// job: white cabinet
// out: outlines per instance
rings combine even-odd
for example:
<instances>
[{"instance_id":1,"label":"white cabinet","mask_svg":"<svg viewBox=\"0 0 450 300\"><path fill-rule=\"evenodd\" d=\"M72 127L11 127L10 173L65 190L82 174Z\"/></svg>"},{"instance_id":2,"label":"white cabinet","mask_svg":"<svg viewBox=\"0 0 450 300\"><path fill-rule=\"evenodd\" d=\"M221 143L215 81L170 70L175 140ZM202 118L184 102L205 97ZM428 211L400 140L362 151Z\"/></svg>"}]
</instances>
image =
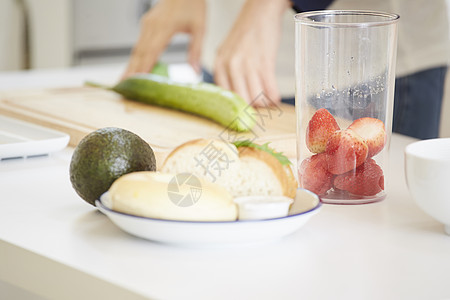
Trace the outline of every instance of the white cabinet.
<instances>
[{"instance_id":1,"label":"white cabinet","mask_svg":"<svg viewBox=\"0 0 450 300\"><path fill-rule=\"evenodd\" d=\"M0 71L30 68L60 68L78 65L125 62L127 61L131 50L138 37L140 29L140 17L157 1L145 0L0 0ZM177 35L164 55L164 60L168 62L184 62L188 39L186 35Z\"/></svg>"},{"instance_id":2,"label":"white cabinet","mask_svg":"<svg viewBox=\"0 0 450 300\"><path fill-rule=\"evenodd\" d=\"M15 70L24 68L26 63L25 52L25 31L23 11L20 2L13 0L1 0L0 3L0 70Z\"/></svg>"},{"instance_id":3,"label":"white cabinet","mask_svg":"<svg viewBox=\"0 0 450 300\"><path fill-rule=\"evenodd\" d=\"M73 33L74 31L73 43L74 65L96 64L106 62L126 62L133 46L137 40L140 30L140 20L143 14L149 10L158 1L144 0L73 0ZM165 54L163 60L170 62L181 62L185 60L184 53L188 39L186 35L177 35L173 40Z\"/></svg>"},{"instance_id":4,"label":"white cabinet","mask_svg":"<svg viewBox=\"0 0 450 300\"><path fill-rule=\"evenodd\" d=\"M26 14L28 18L29 51L31 68L58 68L71 66L73 62L72 47L72 0L24 0L26 7Z\"/></svg>"}]
</instances>

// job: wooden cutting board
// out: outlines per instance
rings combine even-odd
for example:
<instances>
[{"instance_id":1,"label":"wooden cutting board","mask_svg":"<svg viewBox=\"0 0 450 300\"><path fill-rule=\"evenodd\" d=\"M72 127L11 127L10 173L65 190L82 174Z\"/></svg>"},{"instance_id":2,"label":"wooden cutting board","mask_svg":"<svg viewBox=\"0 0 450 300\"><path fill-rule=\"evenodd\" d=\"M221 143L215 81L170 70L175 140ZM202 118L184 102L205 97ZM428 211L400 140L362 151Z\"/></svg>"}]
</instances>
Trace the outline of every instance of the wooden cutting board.
<instances>
[{"instance_id":1,"label":"wooden cutting board","mask_svg":"<svg viewBox=\"0 0 450 300\"><path fill-rule=\"evenodd\" d=\"M16 118L62 131L70 135L70 145L75 146L87 134L99 128L106 127L120 127L131 131L139 135L151 145L160 160L173 148L189 140L200 138L213 138L231 141L249 139L259 142L271 142L271 146L293 158L295 154L295 112L293 106L283 104L271 109L261 108L254 117L257 124L250 133L239 133L228 130L222 126L204 118L178 111L144 104L124 99L113 92L89 87L76 87L74 88L64 88L0 92L0 114Z\"/></svg>"}]
</instances>

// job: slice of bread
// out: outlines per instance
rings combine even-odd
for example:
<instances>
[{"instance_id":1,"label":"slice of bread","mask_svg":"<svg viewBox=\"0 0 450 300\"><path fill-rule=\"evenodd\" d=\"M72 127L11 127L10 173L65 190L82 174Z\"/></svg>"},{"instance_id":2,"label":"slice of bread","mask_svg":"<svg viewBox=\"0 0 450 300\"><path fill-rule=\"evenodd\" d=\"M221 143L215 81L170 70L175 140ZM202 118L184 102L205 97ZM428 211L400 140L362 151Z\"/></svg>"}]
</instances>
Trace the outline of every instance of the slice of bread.
<instances>
[{"instance_id":1,"label":"slice of bread","mask_svg":"<svg viewBox=\"0 0 450 300\"><path fill-rule=\"evenodd\" d=\"M265 151L250 147L241 147L237 148L232 144L218 140L210 139L201 139L188 142L178 147L172 151L166 159L161 169L162 172L175 174L186 172L192 173L199 177L221 185L227 189L233 197L256 195L285 196L293 198L296 192L297 184L290 166L284 166L273 156Z\"/></svg>"}]
</instances>

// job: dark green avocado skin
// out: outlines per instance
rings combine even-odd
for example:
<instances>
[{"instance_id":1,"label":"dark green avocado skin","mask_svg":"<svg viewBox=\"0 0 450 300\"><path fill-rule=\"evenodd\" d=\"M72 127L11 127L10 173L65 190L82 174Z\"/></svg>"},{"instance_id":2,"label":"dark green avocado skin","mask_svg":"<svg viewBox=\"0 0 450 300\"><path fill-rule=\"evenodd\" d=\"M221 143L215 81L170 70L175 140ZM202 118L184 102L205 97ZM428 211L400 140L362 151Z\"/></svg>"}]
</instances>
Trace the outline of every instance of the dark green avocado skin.
<instances>
[{"instance_id":1,"label":"dark green avocado skin","mask_svg":"<svg viewBox=\"0 0 450 300\"><path fill-rule=\"evenodd\" d=\"M151 147L145 141L135 134L124 129L112 127L107 127L94 131L83 138L75 149L70 164L70 180L73 187L79 196L91 205L95 205L95 201L105 192L109 189L111 185L116 179L125 174L138 171L156 171L156 161L154 153Z\"/></svg>"}]
</instances>

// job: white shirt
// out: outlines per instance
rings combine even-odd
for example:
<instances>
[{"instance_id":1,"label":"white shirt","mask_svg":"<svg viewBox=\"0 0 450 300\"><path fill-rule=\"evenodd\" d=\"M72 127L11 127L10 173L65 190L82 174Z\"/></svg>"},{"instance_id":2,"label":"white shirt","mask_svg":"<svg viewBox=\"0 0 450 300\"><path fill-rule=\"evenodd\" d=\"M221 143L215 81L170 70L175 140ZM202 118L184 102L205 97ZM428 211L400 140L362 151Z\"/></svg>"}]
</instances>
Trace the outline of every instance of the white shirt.
<instances>
[{"instance_id":1,"label":"white shirt","mask_svg":"<svg viewBox=\"0 0 450 300\"><path fill-rule=\"evenodd\" d=\"M403 76L427 69L440 66L447 65L450 51L448 17L447 6L445 0L338 0L333 2L329 9L344 10L348 9L381 11L400 14L400 18L398 30L398 45L396 75ZM208 5L205 38L203 48L202 62L207 70L212 71L217 48L224 40L239 12L245 0L230 0L226 1L214 0L209 0ZM277 78L280 91L283 97L293 97L295 88L294 67L295 56L294 51L294 25L293 16L295 12L291 9L285 12L283 20L280 46L277 59Z\"/></svg>"}]
</instances>

